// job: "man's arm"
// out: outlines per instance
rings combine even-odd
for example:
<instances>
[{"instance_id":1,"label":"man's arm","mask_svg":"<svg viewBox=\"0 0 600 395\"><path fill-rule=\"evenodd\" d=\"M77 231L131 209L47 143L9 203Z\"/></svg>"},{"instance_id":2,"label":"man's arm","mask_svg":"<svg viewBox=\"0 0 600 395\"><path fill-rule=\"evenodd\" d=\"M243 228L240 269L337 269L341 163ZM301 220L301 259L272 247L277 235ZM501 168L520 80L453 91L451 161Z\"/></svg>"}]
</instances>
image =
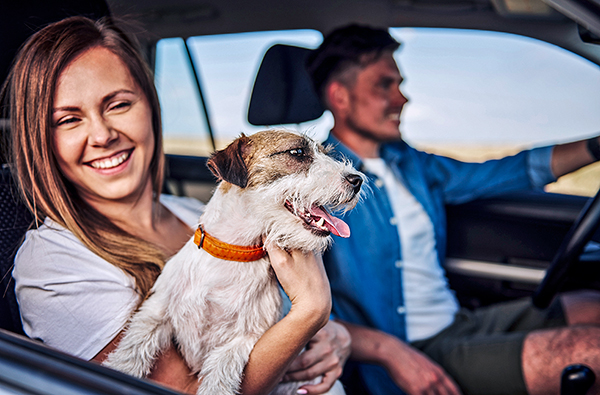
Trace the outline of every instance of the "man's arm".
<instances>
[{"instance_id":1,"label":"man's arm","mask_svg":"<svg viewBox=\"0 0 600 395\"><path fill-rule=\"evenodd\" d=\"M599 141L600 137L597 136L591 139L595 139L595 143L589 139L563 144L556 145L554 148L551 161L551 169L553 173L557 178L561 176L569 173L599 160L592 152L594 151L598 154Z\"/></svg>"},{"instance_id":2,"label":"man's arm","mask_svg":"<svg viewBox=\"0 0 600 395\"><path fill-rule=\"evenodd\" d=\"M352 338L350 358L361 362L377 364L385 368L396 384L403 390L409 394L425 394L429 393L444 394L461 394L460 390L451 377L438 365L424 354L400 340L394 336L377 330L341 321L337 321L347 328Z\"/></svg>"}]
</instances>

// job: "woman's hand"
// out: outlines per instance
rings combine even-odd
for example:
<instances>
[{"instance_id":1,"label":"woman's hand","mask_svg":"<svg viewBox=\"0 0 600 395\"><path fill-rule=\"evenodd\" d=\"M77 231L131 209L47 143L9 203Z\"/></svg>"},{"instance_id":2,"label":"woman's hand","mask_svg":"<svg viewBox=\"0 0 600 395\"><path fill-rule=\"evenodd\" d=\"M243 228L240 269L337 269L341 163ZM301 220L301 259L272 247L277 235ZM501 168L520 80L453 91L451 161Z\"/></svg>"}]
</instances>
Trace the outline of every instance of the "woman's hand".
<instances>
[{"instance_id":1,"label":"woman's hand","mask_svg":"<svg viewBox=\"0 0 600 395\"><path fill-rule=\"evenodd\" d=\"M316 377L323 376L322 383L314 385L306 385L302 387L309 394L320 394L329 391L337 379L341 376L344 365L350 354L351 348L351 339L348 330L340 324L334 321L329 321L310 341L307 346L305 352L299 355L291 365L288 371L284 377L283 381L300 381L311 380Z\"/></svg>"}]
</instances>

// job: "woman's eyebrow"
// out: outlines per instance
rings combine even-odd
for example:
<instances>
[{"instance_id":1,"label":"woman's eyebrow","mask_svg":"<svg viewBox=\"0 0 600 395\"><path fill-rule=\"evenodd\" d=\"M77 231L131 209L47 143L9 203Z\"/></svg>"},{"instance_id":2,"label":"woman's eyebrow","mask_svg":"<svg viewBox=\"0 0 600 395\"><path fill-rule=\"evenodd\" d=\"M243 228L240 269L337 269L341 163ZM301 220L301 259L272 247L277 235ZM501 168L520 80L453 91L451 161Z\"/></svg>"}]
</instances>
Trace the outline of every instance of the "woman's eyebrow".
<instances>
[{"instance_id":1,"label":"woman's eyebrow","mask_svg":"<svg viewBox=\"0 0 600 395\"><path fill-rule=\"evenodd\" d=\"M66 112L72 111L76 111L80 110L80 108L76 106L62 106L64 107L53 108L52 111L54 113L61 111L68 111Z\"/></svg>"},{"instance_id":2,"label":"woman's eyebrow","mask_svg":"<svg viewBox=\"0 0 600 395\"><path fill-rule=\"evenodd\" d=\"M137 93L133 91L128 89L119 89L121 90L114 91L103 97L102 102L104 104L108 102L114 98L116 96L123 93L128 94L135 94Z\"/></svg>"},{"instance_id":3,"label":"woman's eyebrow","mask_svg":"<svg viewBox=\"0 0 600 395\"><path fill-rule=\"evenodd\" d=\"M111 100L116 96L123 93L128 94L135 94L137 93L128 89L121 89L110 93L102 98L102 103L105 104L105 103L110 101ZM80 110L80 107L74 106L63 106L61 107L53 108L53 113L55 113L59 111L76 111Z\"/></svg>"}]
</instances>

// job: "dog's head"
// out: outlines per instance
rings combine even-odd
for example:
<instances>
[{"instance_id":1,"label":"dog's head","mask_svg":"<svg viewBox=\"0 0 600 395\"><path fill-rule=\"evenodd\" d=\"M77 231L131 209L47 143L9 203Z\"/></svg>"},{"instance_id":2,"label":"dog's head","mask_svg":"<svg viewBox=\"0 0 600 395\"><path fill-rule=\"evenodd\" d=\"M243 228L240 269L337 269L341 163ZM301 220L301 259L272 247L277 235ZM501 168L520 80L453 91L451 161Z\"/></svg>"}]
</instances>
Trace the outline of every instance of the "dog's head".
<instances>
[{"instance_id":1,"label":"dog's head","mask_svg":"<svg viewBox=\"0 0 600 395\"><path fill-rule=\"evenodd\" d=\"M242 135L226 148L213 154L208 162L208 167L222 183L220 187L223 193L235 193L247 212L248 217L254 220L266 243L274 242L282 248L293 248L322 251L331 241L330 234L348 238L350 231L346 223L330 213L348 210L356 204L359 198L364 175L357 171L347 162L340 162L329 156L326 149L306 136L283 130L268 130L248 136Z\"/></svg>"}]
</instances>

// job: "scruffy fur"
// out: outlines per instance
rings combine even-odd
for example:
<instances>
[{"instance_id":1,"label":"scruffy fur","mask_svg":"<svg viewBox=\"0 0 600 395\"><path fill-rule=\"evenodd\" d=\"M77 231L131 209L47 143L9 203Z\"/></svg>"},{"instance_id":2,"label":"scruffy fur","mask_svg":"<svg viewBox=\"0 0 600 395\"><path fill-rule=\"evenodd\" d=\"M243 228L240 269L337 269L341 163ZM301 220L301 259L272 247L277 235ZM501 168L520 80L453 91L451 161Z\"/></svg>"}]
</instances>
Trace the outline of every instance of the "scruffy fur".
<instances>
[{"instance_id":1,"label":"scruffy fur","mask_svg":"<svg viewBox=\"0 0 600 395\"><path fill-rule=\"evenodd\" d=\"M152 289L151 294L132 318L127 330L117 349L109 355L105 365L138 377L149 375L156 356L174 340L186 362L202 381L197 394L210 395L237 394L250 352L261 335L282 317L282 299L274 273L267 257L253 262L222 261L197 248L192 239L167 264ZM318 206L339 210L351 208L357 201L363 176L346 163L333 160L322 146L302 135L280 130L270 130L238 138L224 150L216 152L208 162L209 168L221 181L199 221L208 233L224 242L245 246L274 243L281 248L321 252L332 242L329 233L313 229L303 220L290 212ZM302 383L279 384L272 394L295 394ZM341 385L337 382L329 394L344 394ZM285 207L285 200L294 205L292 210Z\"/></svg>"}]
</instances>

